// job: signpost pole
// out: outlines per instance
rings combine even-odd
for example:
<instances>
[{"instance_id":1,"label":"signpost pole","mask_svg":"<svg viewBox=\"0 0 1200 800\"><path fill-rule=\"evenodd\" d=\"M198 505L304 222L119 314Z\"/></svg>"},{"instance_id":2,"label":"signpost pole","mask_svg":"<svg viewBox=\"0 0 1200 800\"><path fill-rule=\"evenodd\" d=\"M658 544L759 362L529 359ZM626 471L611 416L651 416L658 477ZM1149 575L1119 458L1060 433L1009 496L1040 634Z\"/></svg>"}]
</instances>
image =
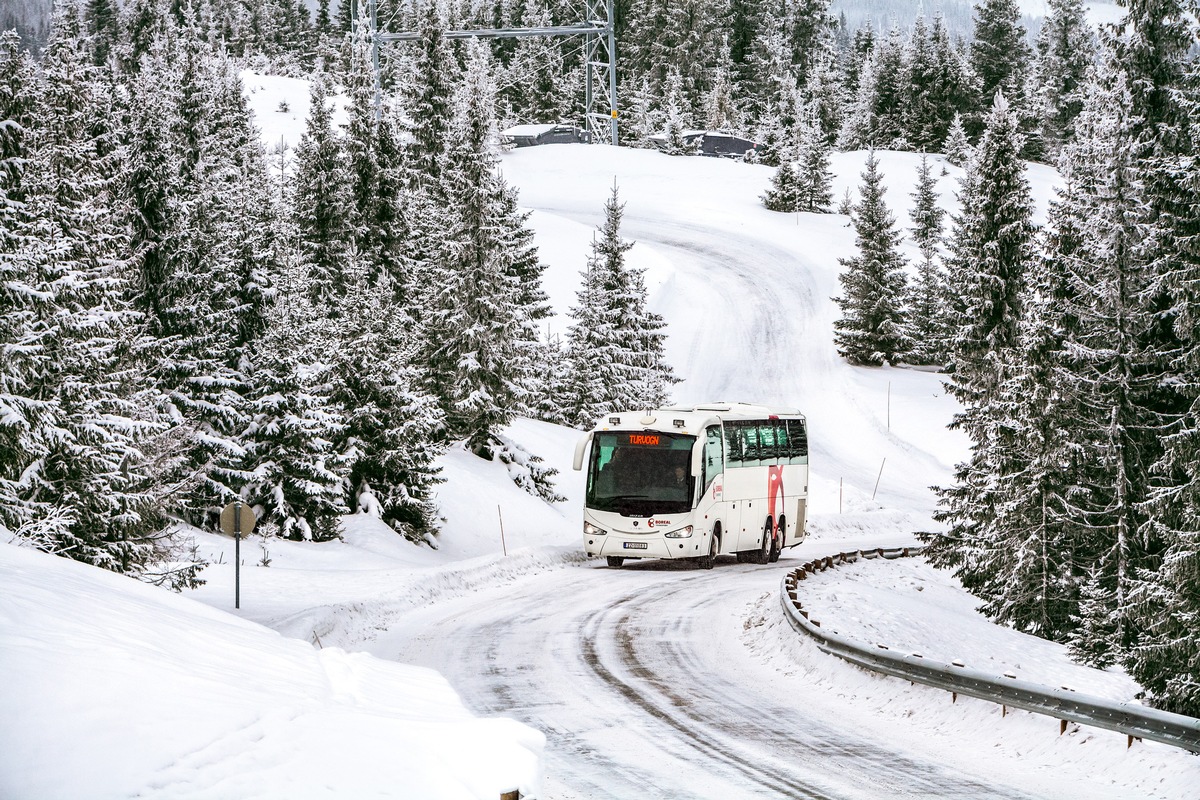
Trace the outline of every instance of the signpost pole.
<instances>
[{"instance_id":1,"label":"signpost pole","mask_svg":"<svg viewBox=\"0 0 1200 800\"><path fill-rule=\"evenodd\" d=\"M234 515L235 545L235 609L240 609L240 549L241 527L241 503L236 501Z\"/></svg>"}]
</instances>

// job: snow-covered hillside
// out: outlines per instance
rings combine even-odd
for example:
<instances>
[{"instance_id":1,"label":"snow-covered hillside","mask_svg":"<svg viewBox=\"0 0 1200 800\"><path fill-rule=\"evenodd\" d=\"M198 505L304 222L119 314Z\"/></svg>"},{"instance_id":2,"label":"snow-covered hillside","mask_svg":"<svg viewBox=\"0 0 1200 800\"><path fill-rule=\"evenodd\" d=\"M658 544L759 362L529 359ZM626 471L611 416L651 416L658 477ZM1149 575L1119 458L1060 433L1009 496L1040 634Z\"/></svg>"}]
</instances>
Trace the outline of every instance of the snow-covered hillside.
<instances>
[{"instance_id":1,"label":"snow-covered hillside","mask_svg":"<svg viewBox=\"0 0 1200 800\"><path fill-rule=\"evenodd\" d=\"M480 717L488 676L469 663L450 684L433 671L387 660L418 636L428 644L456 634L421 614L445 606L441 621L469 615L472 599L492 607L546 585L568 613L602 601L577 591L583 580L606 581L612 592L654 581L656 573L603 573L583 558L579 538L581 484L569 461L579 432L521 419L508 434L556 468L565 502L550 506L517 489L503 467L454 448L444 456L439 502L445 521L437 550L414 548L367 515L346 517L344 541L323 544L243 540L240 609L234 609L233 541L196 531L196 547L209 561L205 586L180 598L85 566L0 544L0 797L336 797L493 798L509 788L544 797L585 797L556 777L545 754L573 737L570 707L557 709L567 721L560 730L536 729L504 715ZM669 356L682 380L674 393L680 402L723 399L787 403L809 414L813 443L811 539L781 562L849 548L909 542L913 531L932 527L933 484L945 482L966 441L944 429L956 408L935 373L849 367L831 345L840 258L853 253L853 231L844 215L772 214L759 203L772 170L733 162L596 146L562 145L509 152L501 165L531 216L555 309L552 330L563 331L592 235L614 181L626 206L623 234L637 243L628 259L646 268L652 307L668 320ZM877 679L794 641L773 596L757 590L747 603L730 606L716 631L741 631L712 644L715 653L805 688L805 704L827 704L848 719L843 736L889 738L895 751L919 764L945 754L945 772L973 768L971 781L1005 781L1006 796L1187 798L1200 780L1197 760L1169 748L1076 732L1058 739L1044 718L997 728L994 708L950 703L942 693ZM1067 663L1061 648L988 625L952 579L898 563L887 570L827 574L813 591L812 606L866 635L1020 673L1125 699L1136 687L1120 672L1097 673ZM308 93L301 82L250 76L247 89L267 143L297 141ZM919 156L881 152L890 206L904 228ZM543 644L531 613L522 668L534 674L561 655ZM835 195L858 185L864 152L835 156ZM1037 166L1029 172L1042 219L1056 176ZM958 169L948 166L937 187L952 210ZM483 642L469 640L448 649L488 661ZM738 564L720 564L714 577L746 578ZM556 697L572 695L573 684L547 680ZM616 750L620 739L609 729L604 741Z\"/></svg>"}]
</instances>

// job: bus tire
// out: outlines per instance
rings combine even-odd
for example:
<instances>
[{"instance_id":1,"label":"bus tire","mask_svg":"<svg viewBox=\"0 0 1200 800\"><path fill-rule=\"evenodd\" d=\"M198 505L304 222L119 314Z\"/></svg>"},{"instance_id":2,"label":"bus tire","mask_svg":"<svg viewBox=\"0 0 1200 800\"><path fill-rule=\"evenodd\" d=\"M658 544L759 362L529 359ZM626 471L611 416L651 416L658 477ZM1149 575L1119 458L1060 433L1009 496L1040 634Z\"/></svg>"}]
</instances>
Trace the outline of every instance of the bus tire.
<instances>
[{"instance_id":1,"label":"bus tire","mask_svg":"<svg viewBox=\"0 0 1200 800\"><path fill-rule=\"evenodd\" d=\"M786 519L781 517L775 530L775 535L772 541L769 558L769 563L777 563L781 554L783 542L785 541L786 527Z\"/></svg>"},{"instance_id":2,"label":"bus tire","mask_svg":"<svg viewBox=\"0 0 1200 800\"><path fill-rule=\"evenodd\" d=\"M714 529L710 538L709 552L706 556L702 556L697 560L698 565L701 569L710 570L715 566L715 559L718 548L718 542L720 531L719 523Z\"/></svg>"},{"instance_id":3,"label":"bus tire","mask_svg":"<svg viewBox=\"0 0 1200 800\"><path fill-rule=\"evenodd\" d=\"M764 565L769 563L770 556L774 531L774 526L769 518L765 521L761 542L759 548L752 552L752 563Z\"/></svg>"},{"instance_id":4,"label":"bus tire","mask_svg":"<svg viewBox=\"0 0 1200 800\"><path fill-rule=\"evenodd\" d=\"M612 555L606 557L607 561L607 565L612 568L618 568L622 566L624 561L624 557L618 556L610 556Z\"/></svg>"}]
</instances>

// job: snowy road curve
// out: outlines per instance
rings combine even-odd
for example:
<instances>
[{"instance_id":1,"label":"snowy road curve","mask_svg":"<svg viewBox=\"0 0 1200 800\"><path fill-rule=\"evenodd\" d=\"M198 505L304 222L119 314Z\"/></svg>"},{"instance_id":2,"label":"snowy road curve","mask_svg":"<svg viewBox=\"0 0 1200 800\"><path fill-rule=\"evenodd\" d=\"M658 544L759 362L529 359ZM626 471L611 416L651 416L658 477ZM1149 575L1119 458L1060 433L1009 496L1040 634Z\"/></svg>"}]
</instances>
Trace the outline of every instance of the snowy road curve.
<instances>
[{"instance_id":1,"label":"snowy road curve","mask_svg":"<svg viewBox=\"0 0 1200 800\"><path fill-rule=\"evenodd\" d=\"M966 774L946 760L916 758L912 741L892 742L844 716L841 702L808 685L800 671L783 672L757 656L748 643L765 636L795 636L782 618L773 595L780 573L779 567L755 567L724 558L713 572L686 565L650 561L613 571L594 562L523 580L518 593L506 586L404 615L371 648L375 654L441 670L476 713L510 715L547 733L547 797L552 798L718 798L751 797L828 798L1018 798L1031 796L1014 789L997 788L989 777Z\"/></svg>"}]
</instances>

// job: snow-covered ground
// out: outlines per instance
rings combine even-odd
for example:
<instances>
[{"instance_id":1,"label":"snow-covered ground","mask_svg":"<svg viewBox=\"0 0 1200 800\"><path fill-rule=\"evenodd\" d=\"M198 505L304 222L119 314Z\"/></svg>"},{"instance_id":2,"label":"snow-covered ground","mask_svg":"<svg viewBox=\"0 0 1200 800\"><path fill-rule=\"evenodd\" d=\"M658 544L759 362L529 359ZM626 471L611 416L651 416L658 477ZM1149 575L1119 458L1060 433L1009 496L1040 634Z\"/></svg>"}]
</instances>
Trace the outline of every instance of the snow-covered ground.
<instances>
[{"instance_id":1,"label":"snow-covered ground","mask_svg":"<svg viewBox=\"0 0 1200 800\"><path fill-rule=\"evenodd\" d=\"M239 609L234 608L233 541L196 531L207 585L182 597L0 542L0 798L147 797L332 797L493 798L512 788L544 798L777 796L812 791L831 797L920 796L1188 798L1200 783L1200 760L1177 750L1082 728L1060 737L1053 719L1011 713L1001 724L996 707L866 673L819 652L784 622L777 598L778 578L798 560L857 547L911 543L913 531L933 528L931 484L945 483L966 442L944 429L955 408L936 375L912 370L852 368L836 357L832 344L838 262L853 252L853 230L842 215L775 215L760 204L772 170L733 162L595 146L560 145L509 152L501 166L530 210L557 315L549 325L562 333L593 234L614 180L626 205L623 234L637 243L628 258L647 269L652 308L668 319L669 356L683 380L674 393L679 402L725 399L786 403L805 410L813 433L810 539L772 568L723 562L710 574L647 563L615 572L585 559L580 548L580 477L569 468L578 432L522 419L509 434L558 469L565 502L550 507L513 486L504 467L456 449L446 454L439 500L446 521L437 551L407 545L369 516L346 517L344 542L317 544L244 539ZM1097 672L1069 663L1060 647L988 624L955 581L915 560L847 565L805 583L805 605L836 628L872 640L1122 700L1138 690L1120 671ZM302 82L250 76L247 91L268 143L297 141L308 91ZM918 156L880 153L891 208L905 227ZM691 698L672 698L659 677L675 665L683 674L742 676L698 684ZM836 193L858 185L864 153L835 155ZM780 745L759 749L760 723L793 720ZM1037 166L1030 173L1042 216L1056 176ZM959 171L948 166L938 188L951 210Z\"/></svg>"}]
</instances>

